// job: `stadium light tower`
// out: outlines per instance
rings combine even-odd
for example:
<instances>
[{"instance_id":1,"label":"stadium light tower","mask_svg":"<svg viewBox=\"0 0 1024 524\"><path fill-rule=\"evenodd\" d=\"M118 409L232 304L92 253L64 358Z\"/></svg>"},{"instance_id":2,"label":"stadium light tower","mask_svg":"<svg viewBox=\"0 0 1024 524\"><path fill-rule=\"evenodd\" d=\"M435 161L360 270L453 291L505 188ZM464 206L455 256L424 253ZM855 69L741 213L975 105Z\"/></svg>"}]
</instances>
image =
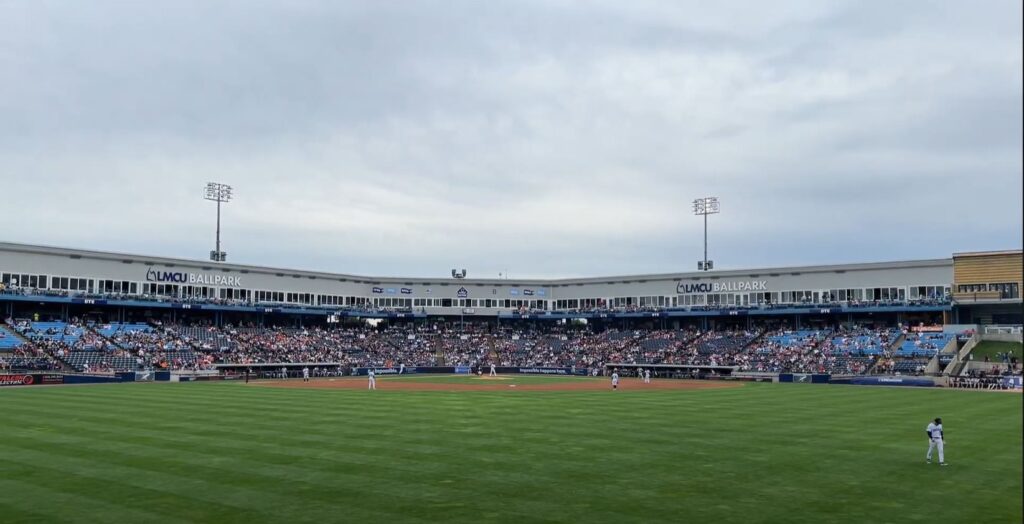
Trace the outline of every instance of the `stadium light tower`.
<instances>
[{"instance_id":1,"label":"stadium light tower","mask_svg":"<svg viewBox=\"0 0 1024 524\"><path fill-rule=\"evenodd\" d=\"M708 260L707 249L707 218L709 214L718 214L720 211L719 201L717 197L705 197L693 200L693 211L695 215L703 215L704 219L704 254L703 261L698 261L698 270L705 271L710 271L713 267L713 261Z\"/></svg>"},{"instance_id":2,"label":"stadium light tower","mask_svg":"<svg viewBox=\"0 0 1024 524\"><path fill-rule=\"evenodd\" d=\"M216 237L216 241L215 250L210 252L210 260L215 261L222 262L226 260L226 253L221 251L220 240L220 230L221 204L228 202L232 199L232 187L226 184L214 182L209 182L206 186L204 199L216 202L217 206Z\"/></svg>"}]
</instances>

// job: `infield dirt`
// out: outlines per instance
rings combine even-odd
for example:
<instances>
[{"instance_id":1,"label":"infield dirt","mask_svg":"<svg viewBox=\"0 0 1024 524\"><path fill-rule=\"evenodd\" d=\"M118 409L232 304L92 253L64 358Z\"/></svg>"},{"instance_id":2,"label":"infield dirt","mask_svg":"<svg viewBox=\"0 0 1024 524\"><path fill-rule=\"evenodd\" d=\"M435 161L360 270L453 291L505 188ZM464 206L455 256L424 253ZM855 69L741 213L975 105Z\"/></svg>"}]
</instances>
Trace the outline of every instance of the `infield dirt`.
<instances>
[{"instance_id":1,"label":"infield dirt","mask_svg":"<svg viewBox=\"0 0 1024 524\"><path fill-rule=\"evenodd\" d=\"M486 381L461 383L445 382L430 382L427 376L422 380L393 380L386 378L378 378L376 385L378 390L431 391L586 391L613 390L609 381L582 378L578 380L563 380L546 384L531 383L527 384L507 384L496 381ZM719 389L741 387L738 383L664 379L645 384L638 380L625 379L619 382L618 391L685 390ZM280 381L259 381L249 384L254 386L307 389L367 389L367 377L347 377L334 379L318 379L306 382L296 380Z\"/></svg>"}]
</instances>

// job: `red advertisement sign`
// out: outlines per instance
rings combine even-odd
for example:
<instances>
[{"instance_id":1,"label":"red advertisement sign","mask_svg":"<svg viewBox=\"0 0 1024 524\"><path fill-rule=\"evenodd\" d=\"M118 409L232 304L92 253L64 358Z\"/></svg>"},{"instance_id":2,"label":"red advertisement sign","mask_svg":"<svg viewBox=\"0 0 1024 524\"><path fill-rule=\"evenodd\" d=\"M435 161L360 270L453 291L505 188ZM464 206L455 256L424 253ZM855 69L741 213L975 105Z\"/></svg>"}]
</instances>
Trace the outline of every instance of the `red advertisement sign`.
<instances>
[{"instance_id":1,"label":"red advertisement sign","mask_svg":"<svg viewBox=\"0 0 1024 524\"><path fill-rule=\"evenodd\" d=\"M20 375L16 374L14 375L0 375L0 386L13 386L30 385L34 384L34 377L31 375Z\"/></svg>"}]
</instances>

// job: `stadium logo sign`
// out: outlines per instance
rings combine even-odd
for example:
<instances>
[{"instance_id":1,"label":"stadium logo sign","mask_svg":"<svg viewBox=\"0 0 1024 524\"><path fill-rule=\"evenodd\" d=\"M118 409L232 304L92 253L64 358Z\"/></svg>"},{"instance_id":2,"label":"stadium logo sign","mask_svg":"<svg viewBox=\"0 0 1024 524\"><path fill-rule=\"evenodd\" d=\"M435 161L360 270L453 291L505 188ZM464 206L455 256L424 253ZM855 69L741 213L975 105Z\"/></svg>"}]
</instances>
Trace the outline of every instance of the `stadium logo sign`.
<instances>
[{"instance_id":1,"label":"stadium logo sign","mask_svg":"<svg viewBox=\"0 0 1024 524\"><path fill-rule=\"evenodd\" d=\"M759 281L746 281L703 283L685 283L681 282L677 283L677 294L690 294L709 293L728 292L751 291L767 291L767 281L761 280Z\"/></svg>"},{"instance_id":2,"label":"stadium logo sign","mask_svg":"<svg viewBox=\"0 0 1024 524\"><path fill-rule=\"evenodd\" d=\"M525 289L524 288L523 293L525 296L532 296L534 295L534 291L529 289Z\"/></svg>"},{"instance_id":3,"label":"stadium logo sign","mask_svg":"<svg viewBox=\"0 0 1024 524\"><path fill-rule=\"evenodd\" d=\"M460 287L457 291L457 297L460 298L464 298L468 297L468 290L464 287Z\"/></svg>"},{"instance_id":4,"label":"stadium logo sign","mask_svg":"<svg viewBox=\"0 0 1024 524\"><path fill-rule=\"evenodd\" d=\"M400 290L401 294L407 294L405 295L412 294L412 289L410 288L401 288Z\"/></svg>"},{"instance_id":5,"label":"stadium logo sign","mask_svg":"<svg viewBox=\"0 0 1024 524\"><path fill-rule=\"evenodd\" d=\"M372 293L377 294L382 294L383 292L383 288L379 287L373 287L372 289Z\"/></svg>"},{"instance_id":6,"label":"stadium logo sign","mask_svg":"<svg viewBox=\"0 0 1024 524\"><path fill-rule=\"evenodd\" d=\"M159 271L151 269L146 272L146 281L153 282L160 282L184 284L191 284L214 285L238 287L241 286L240 277L179 272Z\"/></svg>"}]
</instances>

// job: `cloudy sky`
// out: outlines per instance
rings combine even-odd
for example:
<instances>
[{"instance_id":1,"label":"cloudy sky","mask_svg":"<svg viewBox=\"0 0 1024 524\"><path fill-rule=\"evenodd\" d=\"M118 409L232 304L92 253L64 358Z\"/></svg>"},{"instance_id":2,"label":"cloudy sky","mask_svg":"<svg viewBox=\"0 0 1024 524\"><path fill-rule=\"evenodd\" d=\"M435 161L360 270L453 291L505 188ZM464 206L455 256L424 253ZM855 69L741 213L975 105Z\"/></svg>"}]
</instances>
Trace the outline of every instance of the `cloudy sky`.
<instances>
[{"instance_id":1,"label":"cloudy sky","mask_svg":"<svg viewBox=\"0 0 1024 524\"><path fill-rule=\"evenodd\" d=\"M464 266L473 277L587 276L692 270L702 254L702 223L689 202L706 194L721 197L722 213L710 219L710 255L721 269L941 257L962 250L1020 248L1022 233L1022 16L1020 0L953 1L593 2L448 2L299 0L218 2L183 0L169 2L0 0L0 173L4 240L202 259L213 246L214 205L201 199L206 181L231 183L237 196L224 210L224 248L233 262L378 275L438 276Z\"/></svg>"}]
</instances>

